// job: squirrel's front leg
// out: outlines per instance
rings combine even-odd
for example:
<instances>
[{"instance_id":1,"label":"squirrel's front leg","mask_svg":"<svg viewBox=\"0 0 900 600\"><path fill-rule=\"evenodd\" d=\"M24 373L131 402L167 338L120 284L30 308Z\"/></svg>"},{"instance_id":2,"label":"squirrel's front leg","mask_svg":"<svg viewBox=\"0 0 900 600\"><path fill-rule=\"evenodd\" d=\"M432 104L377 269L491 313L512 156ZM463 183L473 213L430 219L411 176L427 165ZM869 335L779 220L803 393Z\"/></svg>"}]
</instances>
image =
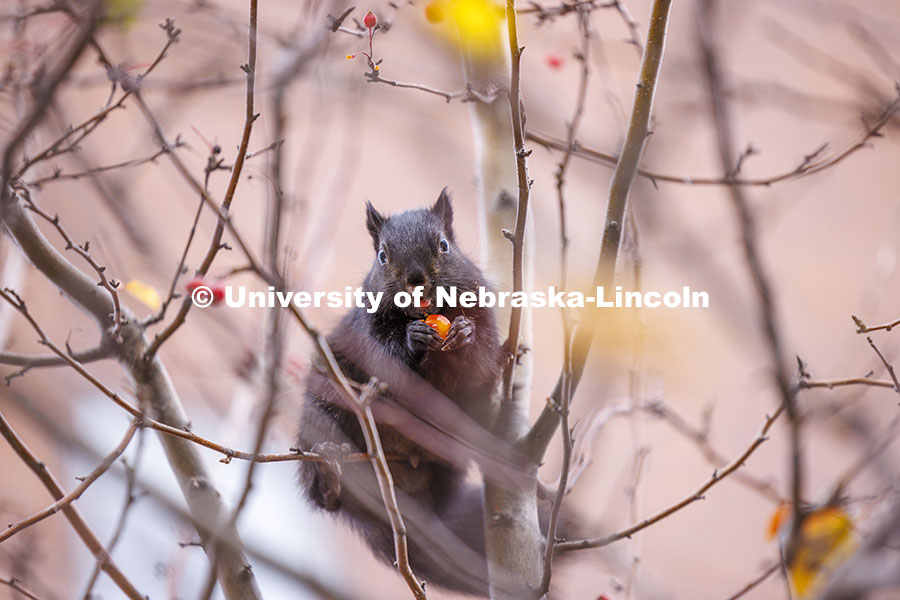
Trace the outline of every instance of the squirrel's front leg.
<instances>
[{"instance_id":1,"label":"squirrel's front leg","mask_svg":"<svg viewBox=\"0 0 900 600\"><path fill-rule=\"evenodd\" d=\"M407 325L406 336L406 342L408 350L415 356L421 357L427 350L439 350L444 342L436 330L422 320L413 320Z\"/></svg>"},{"instance_id":2,"label":"squirrel's front leg","mask_svg":"<svg viewBox=\"0 0 900 600\"><path fill-rule=\"evenodd\" d=\"M475 333L475 325L474 321L465 316L457 316L453 321L441 348L442 351L451 351L462 347L474 341Z\"/></svg>"}]
</instances>

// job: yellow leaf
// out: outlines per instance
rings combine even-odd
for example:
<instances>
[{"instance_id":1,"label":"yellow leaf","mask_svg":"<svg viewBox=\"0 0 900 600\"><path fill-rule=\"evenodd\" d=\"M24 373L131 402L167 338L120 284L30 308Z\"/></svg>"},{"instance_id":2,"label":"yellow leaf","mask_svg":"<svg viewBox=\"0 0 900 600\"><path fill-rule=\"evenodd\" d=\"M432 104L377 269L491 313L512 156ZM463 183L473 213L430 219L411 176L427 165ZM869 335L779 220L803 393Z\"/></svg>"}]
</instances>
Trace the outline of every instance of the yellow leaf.
<instances>
[{"instance_id":1,"label":"yellow leaf","mask_svg":"<svg viewBox=\"0 0 900 600\"><path fill-rule=\"evenodd\" d=\"M148 307L153 311L158 311L161 307L161 299L160 295L155 288L138 280L134 279L126 282L123 288L134 297Z\"/></svg>"},{"instance_id":2,"label":"yellow leaf","mask_svg":"<svg viewBox=\"0 0 900 600\"><path fill-rule=\"evenodd\" d=\"M789 576L795 597L801 600L814 597L821 589L835 569L853 554L858 546L858 540L851 517L840 507L826 506L805 514L799 533L799 539L789 566ZM780 534L789 531L791 519L781 506L776 513L773 523L780 521Z\"/></svg>"},{"instance_id":3,"label":"yellow leaf","mask_svg":"<svg viewBox=\"0 0 900 600\"><path fill-rule=\"evenodd\" d=\"M118 25L124 29L128 29L136 22L138 14L142 7L143 0L106 0L104 8L104 21L108 23L113 23Z\"/></svg>"},{"instance_id":4,"label":"yellow leaf","mask_svg":"<svg viewBox=\"0 0 900 600\"><path fill-rule=\"evenodd\" d=\"M505 18L504 6L495 0L436 0L426 7L426 18L433 23L440 23L438 30L449 40L455 42L473 57L483 59L496 57L505 51L502 34L502 25Z\"/></svg>"}]
</instances>

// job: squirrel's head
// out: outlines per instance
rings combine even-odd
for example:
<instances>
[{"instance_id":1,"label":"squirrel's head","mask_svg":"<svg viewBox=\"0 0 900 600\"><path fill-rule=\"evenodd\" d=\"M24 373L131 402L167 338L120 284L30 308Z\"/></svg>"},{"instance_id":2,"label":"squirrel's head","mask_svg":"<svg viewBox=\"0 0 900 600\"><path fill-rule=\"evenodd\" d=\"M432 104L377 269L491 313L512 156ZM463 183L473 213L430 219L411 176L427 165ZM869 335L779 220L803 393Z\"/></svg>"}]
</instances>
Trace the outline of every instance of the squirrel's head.
<instances>
[{"instance_id":1,"label":"squirrel's head","mask_svg":"<svg viewBox=\"0 0 900 600\"><path fill-rule=\"evenodd\" d=\"M459 281L461 274L470 272L474 267L463 254L454 247L453 210L449 194L444 187L435 203L429 208L408 211L394 215L384 216L368 201L366 206L367 228L373 240L375 255L374 265L367 281L368 286L377 291L384 291L386 296L381 306L395 307L393 297L397 292L406 291L412 293L414 289L420 286L424 288L423 300L419 306L411 306L403 311L411 318L421 318L423 314L437 312L434 307L437 286L466 285Z\"/></svg>"}]
</instances>

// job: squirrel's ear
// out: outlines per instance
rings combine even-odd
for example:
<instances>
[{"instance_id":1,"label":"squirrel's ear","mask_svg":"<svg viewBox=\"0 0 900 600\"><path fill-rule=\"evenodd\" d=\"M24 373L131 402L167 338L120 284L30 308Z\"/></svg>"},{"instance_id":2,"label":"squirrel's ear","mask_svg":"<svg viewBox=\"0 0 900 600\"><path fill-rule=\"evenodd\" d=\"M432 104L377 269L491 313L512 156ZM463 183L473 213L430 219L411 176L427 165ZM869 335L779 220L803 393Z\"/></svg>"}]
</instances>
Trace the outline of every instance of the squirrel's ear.
<instances>
[{"instance_id":1,"label":"squirrel's ear","mask_svg":"<svg viewBox=\"0 0 900 600\"><path fill-rule=\"evenodd\" d=\"M452 224L453 220L453 210L449 193L446 186L442 190L436 202L431 208L431 212L438 216L442 221L446 235L452 240L453 234Z\"/></svg>"},{"instance_id":2,"label":"squirrel's ear","mask_svg":"<svg viewBox=\"0 0 900 600\"><path fill-rule=\"evenodd\" d=\"M374 208L370 201L366 201L366 225L369 232L372 237L376 251L378 251L380 239L380 232L385 221L385 217Z\"/></svg>"}]
</instances>

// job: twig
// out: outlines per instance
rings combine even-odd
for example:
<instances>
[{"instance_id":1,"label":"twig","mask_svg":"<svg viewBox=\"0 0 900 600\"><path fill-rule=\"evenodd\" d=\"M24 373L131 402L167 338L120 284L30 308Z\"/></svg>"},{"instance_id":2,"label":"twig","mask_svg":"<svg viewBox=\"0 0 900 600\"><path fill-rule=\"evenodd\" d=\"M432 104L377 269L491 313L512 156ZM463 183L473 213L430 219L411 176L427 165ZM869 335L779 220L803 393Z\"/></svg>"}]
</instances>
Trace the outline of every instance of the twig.
<instances>
[{"instance_id":1,"label":"twig","mask_svg":"<svg viewBox=\"0 0 900 600\"><path fill-rule=\"evenodd\" d=\"M0 14L0 22L13 20L16 21L23 21L32 17L57 12L70 13L71 9L67 4L61 0L57 0L25 10L14 12Z\"/></svg>"},{"instance_id":2,"label":"twig","mask_svg":"<svg viewBox=\"0 0 900 600\"><path fill-rule=\"evenodd\" d=\"M518 195L515 228L511 239L513 252L512 271L512 293L518 293L524 289L524 246L531 182L528 175L526 159L530 152L526 151L524 144L524 104L521 98L521 56L523 49L519 44L517 29L515 0L507 0L506 13L511 61L511 74L509 96L516 166ZM522 307L513 307L511 311L506 347L509 357L503 376L502 398L504 404L512 403L513 397L512 384L518 359L523 310ZM498 419L499 424L503 422L503 407L501 407L501 415Z\"/></svg>"},{"instance_id":3,"label":"twig","mask_svg":"<svg viewBox=\"0 0 900 600\"><path fill-rule=\"evenodd\" d=\"M363 434L392 530L394 540L395 564L415 597L420 600L425 600L425 590L414 574L409 563L408 554L407 531L398 505L392 477L381 443L380 437L371 407L371 403L376 393L376 383L373 379L364 387L362 393L357 396L339 366L326 340L304 315L293 304L288 308L295 319L310 337L319 356L323 361L326 375L334 384L336 390L358 419Z\"/></svg>"},{"instance_id":4,"label":"twig","mask_svg":"<svg viewBox=\"0 0 900 600\"><path fill-rule=\"evenodd\" d=\"M612 288L630 190L636 176L648 133L654 96L663 57L671 0L654 0L649 31L634 99L632 114L620 159L617 163L610 186L608 207L594 281L595 286ZM528 434L527 448L531 458L540 461L557 427L558 419L551 409L545 408ZM573 345L573 374L572 388L573 394L581 378L596 328L593 319L587 319L578 324ZM551 395L553 402L558 403L561 398L563 378L560 377Z\"/></svg>"},{"instance_id":5,"label":"twig","mask_svg":"<svg viewBox=\"0 0 900 600\"><path fill-rule=\"evenodd\" d=\"M16 373L6 376L7 382L14 377L22 375L29 370L35 368L63 366L68 364L56 354L40 355L32 355L9 352L0 352L0 364L11 365L22 367ZM80 352L70 352L70 356L84 364L104 359L111 358L112 352L106 345L101 345L95 348Z\"/></svg>"},{"instance_id":6,"label":"twig","mask_svg":"<svg viewBox=\"0 0 900 600\"><path fill-rule=\"evenodd\" d=\"M275 454L256 454L232 449L207 439L187 430L176 428L151 418L132 406L85 369L83 365L72 356L66 354L50 340L28 311L26 305L13 290L0 290L0 297L8 302L22 314L39 336L39 343L47 347L65 364L71 367L102 393L133 417L141 420L143 427L155 430L170 436L186 440L223 454L224 458L219 461L228 465L233 458L257 462L278 462L302 460L324 461L325 459L317 454L295 450L287 453ZM357 453L346 456L345 461L359 461L370 460L369 455L362 453Z\"/></svg>"},{"instance_id":7,"label":"twig","mask_svg":"<svg viewBox=\"0 0 900 600\"><path fill-rule=\"evenodd\" d=\"M68 504L61 508L75 532L95 558L101 563L104 571L127 597L132 600L144 600L147 598L139 592L130 581L119 569L105 550L102 544L72 504ZM21 440L0 412L0 432L23 462L30 468L41 481L44 486L57 501L64 498L64 493L46 465L35 456Z\"/></svg>"},{"instance_id":8,"label":"twig","mask_svg":"<svg viewBox=\"0 0 900 600\"><path fill-rule=\"evenodd\" d=\"M103 475L125 450L130 443L135 433L141 425L139 419L134 419L120 442L101 462L94 470L81 480L80 484L67 494L45 509L8 526L6 530L0 531L0 543L8 539L23 530L62 510L80 497L99 477Z\"/></svg>"},{"instance_id":9,"label":"twig","mask_svg":"<svg viewBox=\"0 0 900 600\"><path fill-rule=\"evenodd\" d=\"M639 57L643 51L643 47L640 41L637 22L631 14L625 3L620 0L609 0L605 1L597 0L565 0L557 4L550 6L543 6L534 1L530 2L530 6L517 9L518 14L535 14L538 20L538 25L551 21L558 17L577 12L587 14L596 9L614 9L618 12L629 31L630 37L626 42L636 47Z\"/></svg>"},{"instance_id":10,"label":"twig","mask_svg":"<svg viewBox=\"0 0 900 600\"><path fill-rule=\"evenodd\" d=\"M897 377L895 370L892 364L888 362L882 353L875 344L871 337L872 336L867 336L867 340L870 346L875 352L882 363L885 367L893 383L893 389L900 395L900 382Z\"/></svg>"},{"instance_id":11,"label":"twig","mask_svg":"<svg viewBox=\"0 0 900 600\"><path fill-rule=\"evenodd\" d=\"M861 385L877 387L882 387L894 389L896 384L892 381L877 380L866 377L855 377L851 378L822 380L801 380L798 384L798 389L817 388L821 388L834 389L832 388L854 385Z\"/></svg>"},{"instance_id":12,"label":"twig","mask_svg":"<svg viewBox=\"0 0 900 600\"><path fill-rule=\"evenodd\" d=\"M109 165L97 167L79 172L73 173L54 172L53 175L25 182L27 186L41 186L51 182L67 180L76 180L85 177L89 177L104 172L119 169L138 166L149 163L155 163L158 158L171 150L168 148L161 148L149 156L129 160Z\"/></svg>"},{"instance_id":13,"label":"twig","mask_svg":"<svg viewBox=\"0 0 900 600\"><path fill-rule=\"evenodd\" d=\"M461 91L446 91L422 84L397 81L382 77L379 71L370 70L364 74L368 81L374 83L383 83L393 87L419 90L431 94L443 97L447 103L456 98L465 98L469 97L469 93L465 90Z\"/></svg>"},{"instance_id":14,"label":"twig","mask_svg":"<svg viewBox=\"0 0 900 600\"><path fill-rule=\"evenodd\" d=\"M900 324L900 319L879 325L873 326L866 326L859 318L854 315L852 318L857 326L857 333L866 333L874 331L883 330L889 332Z\"/></svg>"},{"instance_id":15,"label":"twig","mask_svg":"<svg viewBox=\"0 0 900 600\"><path fill-rule=\"evenodd\" d=\"M4 579L0 577L0 584L5 585L29 600L40 600L42 599L22 586L22 584L15 578Z\"/></svg>"},{"instance_id":16,"label":"twig","mask_svg":"<svg viewBox=\"0 0 900 600\"><path fill-rule=\"evenodd\" d=\"M546 536L547 540L544 556L542 580L539 589L539 595L543 596L549 591L556 545L560 541L557 536L559 517L563 501L569 487L568 483L573 454L573 437L569 422L569 418L572 387L572 338L573 330L569 312L564 306L562 313L564 333L563 348L564 380L562 397L558 408L562 438L563 457L560 475L552 507ZM560 289L566 289L568 265L568 238L566 229L565 202L565 178L574 147L572 143L583 115L590 71L590 15L586 6L582 5L578 7L578 22L581 35L581 50L578 58L581 63L581 71L574 111L567 128L567 140L569 144L569 150L565 152L558 166L556 176L556 184L560 217Z\"/></svg>"},{"instance_id":17,"label":"twig","mask_svg":"<svg viewBox=\"0 0 900 600\"><path fill-rule=\"evenodd\" d=\"M759 178L682 176L665 174L646 169L639 169L638 174L654 182L663 182L688 185L740 186L749 187L765 187L810 176L835 166L857 151L869 147L869 142L874 138L883 137L882 129L893 119L900 107L900 95L884 106L883 110L873 119L864 121L865 130L844 148L826 155L828 144L823 144L806 155L795 168L773 175ZM599 164L614 167L619 160L616 156L586 147L576 140L574 154L580 158ZM542 146L565 152L569 146L565 141L527 128L526 138Z\"/></svg>"},{"instance_id":18,"label":"twig","mask_svg":"<svg viewBox=\"0 0 900 600\"><path fill-rule=\"evenodd\" d=\"M727 600L737 600L745 595L761 584L773 574L779 571L781 565L780 561L766 568L763 573L748 583L737 592L726 599Z\"/></svg>"},{"instance_id":19,"label":"twig","mask_svg":"<svg viewBox=\"0 0 900 600\"><path fill-rule=\"evenodd\" d=\"M756 224L743 188L736 185L729 185L730 198L741 231L744 256L748 271L757 293L762 328L768 346L772 372L772 382L779 395L780 405L787 411L790 433L790 497L793 513L791 532L786 548L788 564L792 557L802 521L801 505L804 478L801 442L800 438L801 420L795 404L795 391L785 366L783 345L778 325L770 282L762 264L757 244ZM714 0L702 0L696 12L698 40L706 78L721 167L728 177L737 163L734 157L735 143L729 106L723 94L723 80L718 61L720 54L716 46L712 21L716 5Z\"/></svg>"},{"instance_id":20,"label":"twig","mask_svg":"<svg viewBox=\"0 0 900 600\"><path fill-rule=\"evenodd\" d=\"M66 77L87 46L93 34L102 4L100 0L95 0L90 3L88 12L83 18L74 40L58 64L46 77L46 83L37 90L35 103L9 137L5 144L0 162L0 214L5 218L6 209L10 198L10 184L19 174L11 176L13 157L28 136L41 121L53 99L57 88Z\"/></svg>"},{"instance_id":21,"label":"twig","mask_svg":"<svg viewBox=\"0 0 900 600\"><path fill-rule=\"evenodd\" d=\"M126 479L125 499L112 535L106 547L107 552L110 556L123 535L129 514L137 499L136 489L138 465L143 454L144 444L144 429L139 429L137 447L134 453L134 464L128 465L123 458L123 462L127 474ZM96 563L82 595L82 600L91 600L92 592L100 573L101 565Z\"/></svg>"},{"instance_id":22,"label":"twig","mask_svg":"<svg viewBox=\"0 0 900 600\"><path fill-rule=\"evenodd\" d=\"M46 148L24 162L14 174L14 178L21 178L30 167L37 163L68 151L77 146L80 142L103 122L111 112L124 107L125 101L163 59L170 47L179 41L181 32L174 24L174 20L168 19L160 26L167 34L167 39L160 51L151 63L138 77L133 80L125 73L115 69L109 69L107 74L115 83L119 83L126 87L123 94L116 103L106 106L102 109L75 126L67 128L64 134L58 138ZM75 139L65 147L60 146L74 135ZM91 37L90 41L95 48L99 47ZM96 19L85 19L90 23Z\"/></svg>"},{"instance_id":23,"label":"twig","mask_svg":"<svg viewBox=\"0 0 900 600\"><path fill-rule=\"evenodd\" d=\"M113 311L109 317L113 325L110 333L116 339L119 335L124 321L117 289L119 283L107 277L105 273L106 267L98 264L89 251L89 242L86 241L83 245L78 245L63 227L58 215L51 216L34 203L27 188L18 188L27 208L51 224L65 241L67 250L71 250L83 258L96 273L100 280L98 284L108 292L112 301Z\"/></svg>"},{"instance_id":24,"label":"twig","mask_svg":"<svg viewBox=\"0 0 900 600\"><path fill-rule=\"evenodd\" d=\"M629 538L636 533L670 516L696 501L704 499L707 491L739 469L759 447L766 441L769 430L784 410L783 404L774 412L767 416L763 425L759 432L744 452L721 470L716 469L710 479L705 482L694 492L680 501L644 520L620 531L604 537L562 542L558 546L559 552L601 547L611 544L624 538Z\"/></svg>"},{"instance_id":25,"label":"twig","mask_svg":"<svg viewBox=\"0 0 900 600\"><path fill-rule=\"evenodd\" d=\"M713 447L709 440L707 432L692 425L670 407L660 401L648 403L644 408L648 413L664 420L674 429L683 435L694 443L709 463L719 469L727 463L727 459ZM780 503L784 501L781 495L772 484L756 478L740 470L734 475L734 479L763 496L767 499L776 503Z\"/></svg>"},{"instance_id":26,"label":"twig","mask_svg":"<svg viewBox=\"0 0 900 600\"><path fill-rule=\"evenodd\" d=\"M219 212L220 214L208 250L197 271L197 275L205 275L221 247L221 241L226 225L226 221L222 214L227 214L233 201L246 157L253 125L258 116L254 110L258 24L257 19L257 0L250 0L249 11L248 62L240 67L246 73L247 79L244 125L238 152L235 159L227 189ZM144 361L152 360L159 348L183 323L192 303L190 298L185 298L178 314L172 323L155 338L145 353ZM164 146L168 146L158 124L154 123L154 129ZM139 103L145 115L149 118L150 112L146 104L138 93Z\"/></svg>"}]
</instances>

